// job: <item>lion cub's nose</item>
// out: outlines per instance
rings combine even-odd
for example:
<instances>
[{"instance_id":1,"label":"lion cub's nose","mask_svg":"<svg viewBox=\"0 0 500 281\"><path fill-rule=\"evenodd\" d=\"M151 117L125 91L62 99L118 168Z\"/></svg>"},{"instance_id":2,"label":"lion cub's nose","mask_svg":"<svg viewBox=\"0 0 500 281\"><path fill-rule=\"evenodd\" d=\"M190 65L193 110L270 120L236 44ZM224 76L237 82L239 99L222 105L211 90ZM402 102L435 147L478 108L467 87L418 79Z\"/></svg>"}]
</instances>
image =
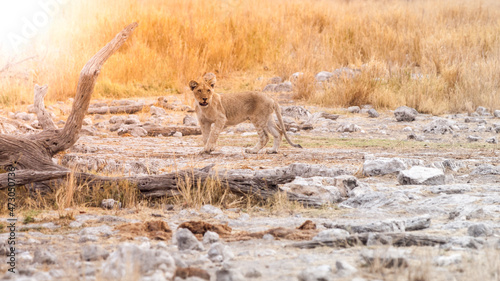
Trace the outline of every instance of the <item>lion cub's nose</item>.
<instances>
[{"instance_id":1,"label":"lion cub's nose","mask_svg":"<svg viewBox=\"0 0 500 281\"><path fill-rule=\"evenodd\" d=\"M202 101L206 101L208 99L206 98L201 98L204 100Z\"/></svg>"}]
</instances>

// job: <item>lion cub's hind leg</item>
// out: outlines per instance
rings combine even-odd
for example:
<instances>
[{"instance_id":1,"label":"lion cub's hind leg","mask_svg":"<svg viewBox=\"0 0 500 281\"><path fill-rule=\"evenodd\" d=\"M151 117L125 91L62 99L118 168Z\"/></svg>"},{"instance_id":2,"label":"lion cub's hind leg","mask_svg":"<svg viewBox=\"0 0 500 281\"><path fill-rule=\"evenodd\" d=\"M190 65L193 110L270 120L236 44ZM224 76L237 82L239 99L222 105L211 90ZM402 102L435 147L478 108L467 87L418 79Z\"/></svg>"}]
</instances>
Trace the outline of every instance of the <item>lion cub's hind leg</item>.
<instances>
[{"instance_id":1,"label":"lion cub's hind leg","mask_svg":"<svg viewBox=\"0 0 500 281\"><path fill-rule=\"evenodd\" d=\"M266 153L271 154L275 154L277 153L279 148L282 141L282 133L281 131L277 126L274 120L273 119L271 115L268 121L266 129L274 138L273 146L272 148L266 151Z\"/></svg>"},{"instance_id":2,"label":"lion cub's hind leg","mask_svg":"<svg viewBox=\"0 0 500 281\"><path fill-rule=\"evenodd\" d=\"M259 137L259 141L257 143L253 148L249 149L245 149L245 153L255 154L259 152L268 142L269 138L268 134L265 129L265 123L258 122L254 122L254 120L251 120L255 127L257 131Z\"/></svg>"}]
</instances>

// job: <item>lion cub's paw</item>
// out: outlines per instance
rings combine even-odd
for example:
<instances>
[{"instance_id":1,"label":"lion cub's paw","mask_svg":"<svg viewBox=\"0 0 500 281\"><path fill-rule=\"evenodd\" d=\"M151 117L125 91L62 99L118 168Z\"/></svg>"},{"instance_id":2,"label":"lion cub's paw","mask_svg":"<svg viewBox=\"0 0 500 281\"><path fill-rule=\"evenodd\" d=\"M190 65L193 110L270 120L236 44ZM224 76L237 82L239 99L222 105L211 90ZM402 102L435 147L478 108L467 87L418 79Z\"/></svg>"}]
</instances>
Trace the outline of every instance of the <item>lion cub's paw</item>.
<instances>
[{"instance_id":1,"label":"lion cub's paw","mask_svg":"<svg viewBox=\"0 0 500 281\"><path fill-rule=\"evenodd\" d=\"M277 154L278 153L277 150L269 149L265 151L267 155L268 154Z\"/></svg>"},{"instance_id":2,"label":"lion cub's paw","mask_svg":"<svg viewBox=\"0 0 500 281\"><path fill-rule=\"evenodd\" d=\"M245 148L245 152L249 154L256 154L259 152L257 151L256 150L247 148L246 150Z\"/></svg>"},{"instance_id":3,"label":"lion cub's paw","mask_svg":"<svg viewBox=\"0 0 500 281\"><path fill-rule=\"evenodd\" d=\"M207 155L211 154L212 151L203 149L204 150L199 151L198 154L199 155Z\"/></svg>"}]
</instances>

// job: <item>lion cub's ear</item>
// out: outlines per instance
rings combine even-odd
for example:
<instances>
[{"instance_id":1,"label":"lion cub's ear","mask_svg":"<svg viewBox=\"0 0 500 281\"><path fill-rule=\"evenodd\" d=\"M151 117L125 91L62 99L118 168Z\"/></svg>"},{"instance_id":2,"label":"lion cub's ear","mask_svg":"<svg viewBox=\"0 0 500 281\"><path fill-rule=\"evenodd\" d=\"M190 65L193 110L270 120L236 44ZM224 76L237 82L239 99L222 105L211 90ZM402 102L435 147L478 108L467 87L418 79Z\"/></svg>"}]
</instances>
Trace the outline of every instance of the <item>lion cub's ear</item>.
<instances>
[{"instance_id":1,"label":"lion cub's ear","mask_svg":"<svg viewBox=\"0 0 500 281\"><path fill-rule=\"evenodd\" d=\"M206 73L203 77L206 83L210 85L210 87L214 88L216 81L216 77L214 73Z\"/></svg>"},{"instance_id":2,"label":"lion cub's ear","mask_svg":"<svg viewBox=\"0 0 500 281\"><path fill-rule=\"evenodd\" d=\"M198 88L198 84L199 85L196 81L192 80L189 82L189 86L191 90L194 90L197 86Z\"/></svg>"}]
</instances>

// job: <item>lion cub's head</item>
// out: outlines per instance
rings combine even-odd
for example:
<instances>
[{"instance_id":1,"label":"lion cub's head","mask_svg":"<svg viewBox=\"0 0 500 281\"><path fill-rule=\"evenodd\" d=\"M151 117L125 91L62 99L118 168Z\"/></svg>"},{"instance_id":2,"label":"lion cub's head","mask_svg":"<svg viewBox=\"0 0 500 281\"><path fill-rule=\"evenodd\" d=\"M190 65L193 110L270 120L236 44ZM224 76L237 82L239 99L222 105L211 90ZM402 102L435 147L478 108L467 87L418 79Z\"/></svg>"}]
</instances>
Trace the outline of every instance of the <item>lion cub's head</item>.
<instances>
[{"instance_id":1,"label":"lion cub's head","mask_svg":"<svg viewBox=\"0 0 500 281\"><path fill-rule=\"evenodd\" d=\"M189 82L189 87L193 92L196 99L200 106L205 107L211 103L214 92L214 88L216 80L215 74L211 73L208 73L203 76L203 82L199 83L193 80Z\"/></svg>"}]
</instances>

